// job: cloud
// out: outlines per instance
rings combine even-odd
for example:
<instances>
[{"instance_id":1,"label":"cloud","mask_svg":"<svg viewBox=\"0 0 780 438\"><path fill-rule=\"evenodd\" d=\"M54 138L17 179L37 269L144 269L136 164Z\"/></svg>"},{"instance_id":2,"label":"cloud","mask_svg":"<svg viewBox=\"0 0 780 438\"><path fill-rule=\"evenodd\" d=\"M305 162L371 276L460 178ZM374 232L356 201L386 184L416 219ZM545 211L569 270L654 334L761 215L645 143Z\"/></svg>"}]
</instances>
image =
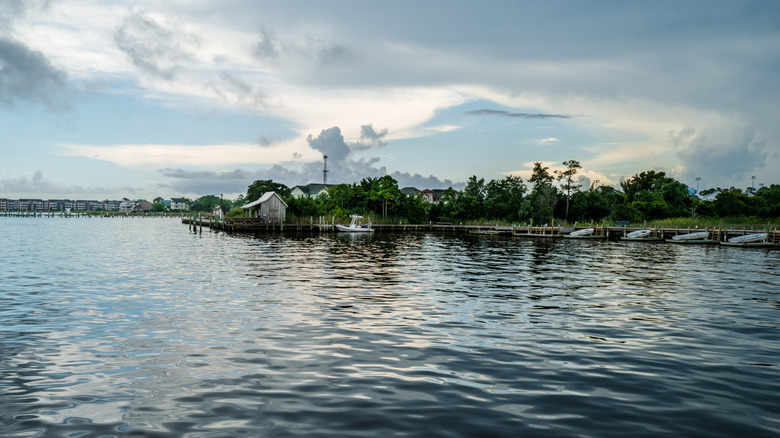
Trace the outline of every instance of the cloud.
<instances>
[{"instance_id":1,"label":"cloud","mask_svg":"<svg viewBox=\"0 0 780 438\"><path fill-rule=\"evenodd\" d=\"M182 165L205 166L214 166L240 163L263 164L277 163L287 161L306 152L303 148L293 143L277 143L262 147L255 144L234 143L236 144L189 145L163 144L143 144L103 145L99 146L91 145L60 144L64 156L79 156L92 159L111 162L124 167L136 167L163 166L175 163Z\"/></svg>"},{"instance_id":2,"label":"cloud","mask_svg":"<svg viewBox=\"0 0 780 438\"><path fill-rule=\"evenodd\" d=\"M388 143L383 139L387 136L388 130L384 129L377 131L374 129L373 125L370 124L366 125L361 125L360 141L356 142L351 145L351 150L356 152L371 149L376 149L385 147Z\"/></svg>"},{"instance_id":3,"label":"cloud","mask_svg":"<svg viewBox=\"0 0 780 438\"><path fill-rule=\"evenodd\" d=\"M321 152L333 160L343 162L350 155L350 148L346 143L340 129L337 127L333 127L328 129L322 130L320 134L315 138L310 135L307 137L307 141L310 147Z\"/></svg>"},{"instance_id":4,"label":"cloud","mask_svg":"<svg viewBox=\"0 0 780 438\"><path fill-rule=\"evenodd\" d=\"M397 180L400 187L411 186L422 188L433 188L462 187L449 180L441 180L432 175L426 176L395 171L389 174L385 167L377 167L378 158L362 159L353 159L352 154L364 147L366 143L383 144L383 139L387 134L387 130L383 129L378 131L370 124L361 126L361 142L346 142L338 126L323 130L317 137L309 135L307 141L310 147L328 157L328 183L355 183L366 177L380 177L388 174ZM176 168L165 168L160 170L161 174L174 180L169 186L181 193L213 193L217 190L221 193L244 193L249 184L258 179L269 179L291 186L322 181L324 165L322 160L300 164L297 168L286 165L275 164L269 169L249 171L240 169L217 171L195 171Z\"/></svg>"},{"instance_id":5,"label":"cloud","mask_svg":"<svg viewBox=\"0 0 780 438\"><path fill-rule=\"evenodd\" d=\"M332 42L320 37L302 36L297 38L287 37L289 38L279 37L273 29L265 27L260 30L260 40L255 44L252 53L256 60L270 66L279 66L284 64L290 67L302 62L315 65L321 68L347 66L352 65L360 59L358 52L350 45L338 42Z\"/></svg>"},{"instance_id":6,"label":"cloud","mask_svg":"<svg viewBox=\"0 0 780 438\"><path fill-rule=\"evenodd\" d=\"M66 186L50 180L46 178L41 170L36 170L30 178L26 176L22 176L15 178L0 179L0 191L8 196L15 197L33 196L39 197L43 194L50 199L53 197L77 197L80 195L88 195L88 197L100 197L107 193L115 192L119 191L131 194L136 193L136 189L125 187L114 189L103 187Z\"/></svg>"},{"instance_id":7,"label":"cloud","mask_svg":"<svg viewBox=\"0 0 780 438\"><path fill-rule=\"evenodd\" d=\"M673 132L669 134L670 143L677 148L676 154L682 164L681 176L691 180L697 177L702 177L712 181L720 181L723 185L736 184L747 179L750 174L765 167L767 160L770 156L765 141L757 138L755 129L746 126L729 123L724 121L698 132L692 126L687 126L679 132Z\"/></svg>"},{"instance_id":8,"label":"cloud","mask_svg":"<svg viewBox=\"0 0 780 438\"><path fill-rule=\"evenodd\" d=\"M471 116L496 116L527 119L539 119L556 118L567 119L572 117L568 115L556 114L530 113L514 113L502 110L482 109L467 111L463 114Z\"/></svg>"},{"instance_id":9,"label":"cloud","mask_svg":"<svg viewBox=\"0 0 780 438\"><path fill-rule=\"evenodd\" d=\"M117 46L137 68L151 75L170 81L182 67L181 63L191 60L193 57L185 46L189 44L198 45L197 38L188 34L175 26L163 23L139 10L134 10L125 19L114 34L114 41Z\"/></svg>"},{"instance_id":10,"label":"cloud","mask_svg":"<svg viewBox=\"0 0 780 438\"><path fill-rule=\"evenodd\" d=\"M18 101L27 101L41 103L52 108L62 108L66 106L62 92L67 89L67 77L65 73L53 66L47 58L41 53L31 49L17 41L0 37L0 105L13 106Z\"/></svg>"}]
</instances>

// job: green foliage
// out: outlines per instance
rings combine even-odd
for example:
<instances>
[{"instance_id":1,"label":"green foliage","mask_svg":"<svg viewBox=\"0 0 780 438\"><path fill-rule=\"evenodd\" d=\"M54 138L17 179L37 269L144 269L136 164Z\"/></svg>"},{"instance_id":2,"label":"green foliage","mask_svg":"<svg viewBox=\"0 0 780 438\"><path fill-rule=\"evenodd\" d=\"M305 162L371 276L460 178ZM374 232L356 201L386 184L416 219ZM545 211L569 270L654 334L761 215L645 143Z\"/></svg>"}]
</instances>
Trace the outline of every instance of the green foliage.
<instances>
[{"instance_id":1,"label":"green foliage","mask_svg":"<svg viewBox=\"0 0 780 438\"><path fill-rule=\"evenodd\" d=\"M219 204L220 198L215 195L206 195L202 196L191 203L190 208L191 211L210 212Z\"/></svg>"},{"instance_id":2,"label":"green foliage","mask_svg":"<svg viewBox=\"0 0 780 438\"><path fill-rule=\"evenodd\" d=\"M485 194L484 205L486 218L499 219L505 219L511 221L517 221L521 220L521 211L523 203L523 197L526 191L526 187L523 183L522 178L513 176L508 176L501 180L492 180L486 184L484 190Z\"/></svg>"},{"instance_id":3,"label":"green foliage","mask_svg":"<svg viewBox=\"0 0 780 438\"><path fill-rule=\"evenodd\" d=\"M255 180L248 188L245 199L247 203L256 201L264 194L271 191L275 192L284 199L290 196L292 190L284 184L278 183L271 180Z\"/></svg>"},{"instance_id":4,"label":"green foliage","mask_svg":"<svg viewBox=\"0 0 780 438\"><path fill-rule=\"evenodd\" d=\"M721 191L714 201L701 201L689 195L687 186L661 172L651 171L643 172L621 183L622 192L608 185L581 191L574 183L574 177L579 168L579 162L570 160L564 162L568 170L555 172L563 190L558 190L553 184L554 179L540 161L534 164L533 176L527 181L532 185L531 193L521 178L512 176L486 182L483 178L472 175L463 190L446 189L437 204L426 203L420 195L407 195L400 191L396 180L389 176L363 178L359 183L335 185L317 198L293 198L286 186L268 180L256 181L250 186L246 197L241 196L234 202L221 201L239 207L269 191L281 193L288 206L288 217L301 218L336 217L339 221L347 220L351 214L359 214L376 220L380 217L387 223L424 223L429 222L480 223L485 221L511 223L526 222L531 219L537 224L565 221L593 222L626 220L636 223L651 221L657 222L670 217L690 217L714 220L718 218L780 217L780 184L757 189L754 197L735 189ZM193 210L210 211L220 200L213 194L196 199L192 206ZM240 208L229 211L228 216L241 216Z\"/></svg>"},{"instance_id":5,"label":"green foliage","mask_svg":"<svg viewBox=\"0 0 780 438\"><path fill-rule=\"evenodd\" d=\"M555 171L558 181L564 180L564 183L562 187L566 195L566 207L564 215L564 219L568 218L570 199L572 191L578 191L578 185L574 184L573 177L581 167L579 161L575 160L570 160L562 162L567 168L563 171Z\"/></svg>"}]
</instances>

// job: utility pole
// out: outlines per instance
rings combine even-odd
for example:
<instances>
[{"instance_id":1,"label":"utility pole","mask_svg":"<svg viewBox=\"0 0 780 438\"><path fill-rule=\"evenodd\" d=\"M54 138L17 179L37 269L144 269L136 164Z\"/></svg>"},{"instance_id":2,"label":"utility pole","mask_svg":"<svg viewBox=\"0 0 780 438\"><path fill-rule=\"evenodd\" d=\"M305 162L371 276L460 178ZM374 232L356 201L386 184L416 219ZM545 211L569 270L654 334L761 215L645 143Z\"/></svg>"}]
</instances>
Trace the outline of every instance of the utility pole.
<instances>
[{"instance_id":1,"label":"utility pole","mask_svg":"<svg viewBox=\"0 0 780 438\"><path fill-rule=\"evenodd\" d=\"M327 172L328 174L327 166L327 162L328 156L326 155L324 155L324 160L323 179L323 184L327 184Z\"/></svg>"}]
</instances>

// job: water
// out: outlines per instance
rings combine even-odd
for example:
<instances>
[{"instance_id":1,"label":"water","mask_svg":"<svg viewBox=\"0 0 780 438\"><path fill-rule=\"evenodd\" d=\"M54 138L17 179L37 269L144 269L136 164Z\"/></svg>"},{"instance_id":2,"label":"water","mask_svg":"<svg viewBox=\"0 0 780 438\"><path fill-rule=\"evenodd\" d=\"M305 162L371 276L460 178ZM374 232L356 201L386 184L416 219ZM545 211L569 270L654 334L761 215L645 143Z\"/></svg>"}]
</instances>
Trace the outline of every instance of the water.
<instances>
[{"instance_id":1,"label":"water","mask_svg":"<svg viewBox=\"0 0 780 438\"><path fill-rule=\"evenodd\" d=\"M175 219L3 218L0 296L0 437L126 437L442 436L779 436L780 428L780 251L616 242L515 240L503 237L423 234L247 236L204 231L196 235Z\"/></svg>"}]
</instances>

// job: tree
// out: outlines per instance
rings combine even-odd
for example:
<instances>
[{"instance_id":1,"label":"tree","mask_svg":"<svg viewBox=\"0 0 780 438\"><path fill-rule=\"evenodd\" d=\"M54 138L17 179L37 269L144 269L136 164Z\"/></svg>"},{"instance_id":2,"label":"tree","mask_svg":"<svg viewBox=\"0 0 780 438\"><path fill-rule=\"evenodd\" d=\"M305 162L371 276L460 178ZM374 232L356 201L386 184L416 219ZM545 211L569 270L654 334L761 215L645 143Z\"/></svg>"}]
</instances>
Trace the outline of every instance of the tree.
<instances>
[{"instance_id":1,"label":"tree","mask_svg":"<svg viewBox=\"0 0 780 438\"><path fill-rule=\"evenodd\" d=\"M552 186L553 177L548 172L549 167L543 167L541 162L535 162L532 175L529 181L534 183L534 189L527 199L533 219L538 223L552 222L555 205L558 200L558 193L555 187Z\"/></svg>"},{"instance_id":2,"label":"tree","mask_svg":"<svg viewBox=\"0 0 780 438\"><path fill-rule=\"evenodd\" d=\"M492 180L485 185L485 196L484 205L486 218L493 218L498 219L503 218L512 221L519 220L524 195L526 191L526 187L523 183L522 178L510 175L501 180Z\"/></svg>"},{"instance_id":3,"label":"tree","mask_svg":"<svg viewBox=\"0 0 780 438\"><path fill-rule=\"evenodd\" d=\"M255 180L248 188L246 198L247 202L253 202L259 199L264 193L273 191L277 193L280 197L285 198L291 196L291 189L286 186L286 185L269 180Z\"/></svg>"},{"instance_id":4,"label":"tree","mask_svg":"<svg viewBox=\"0 0 780 438\"><path fill-rule=\"evenodd\" d=\"M626 197L626 203L636 209L644 219L658 219L666 217L676 217L687 216L691 210L692 202L687 186L672 178L666 176L664 172L658 172L651 170L636 175L622 182L621 186Z\"/></svg>"},{"instance_id":5,"label":"tree","mask_svg":"<svg viewBox=\"0 0 780 438\"><path fill-rule=\"evenodd\" d=\"M535 162L531 177L529 180L533 185L533 190L536 191L541 185L548 184L552 184L553 178L549 173L549 167L543 167L542 162Z\"/></svg>"},{"instance_id":6,"label":"tree","mask_svg":"<svg viewBox=\"0 0 780 438\"><path fill-rule=\"evenodd\" d=\"M573 179L574 176L581 167L579 161L575 160L570 160L562 162L568 168L563 171L555 171L558 181L564 180L563 188L566 194L566 208L564 218L568 221L569 206L571 191L574 190L578 190L578 184L574 184Z\"/></svg>"},{"instance_id":7,"label":"tree","mask_svg":"<svg viewBox=\"0 0 780 438\"><path fill-rule=\"evenodd\" d=\"M215 195L206 195L198 198L190 204L190 210L195 211L209 212L213 210L217 205L221 205L220 202L221 201L219 197Z\"/></svg>"},{"instance_id":8,"label":"tree","mask_svg":"<svg viewBox=\"0 0 780 438\"><path fill-rule=\"evenodd\" d=\"M485 184L483 179L479 179L474 175L469 178L466 186L459 194L457 198L457 204L456 213L459 218L467 220L480 218L484 216Z\"/></svg>"}]
</instances>

